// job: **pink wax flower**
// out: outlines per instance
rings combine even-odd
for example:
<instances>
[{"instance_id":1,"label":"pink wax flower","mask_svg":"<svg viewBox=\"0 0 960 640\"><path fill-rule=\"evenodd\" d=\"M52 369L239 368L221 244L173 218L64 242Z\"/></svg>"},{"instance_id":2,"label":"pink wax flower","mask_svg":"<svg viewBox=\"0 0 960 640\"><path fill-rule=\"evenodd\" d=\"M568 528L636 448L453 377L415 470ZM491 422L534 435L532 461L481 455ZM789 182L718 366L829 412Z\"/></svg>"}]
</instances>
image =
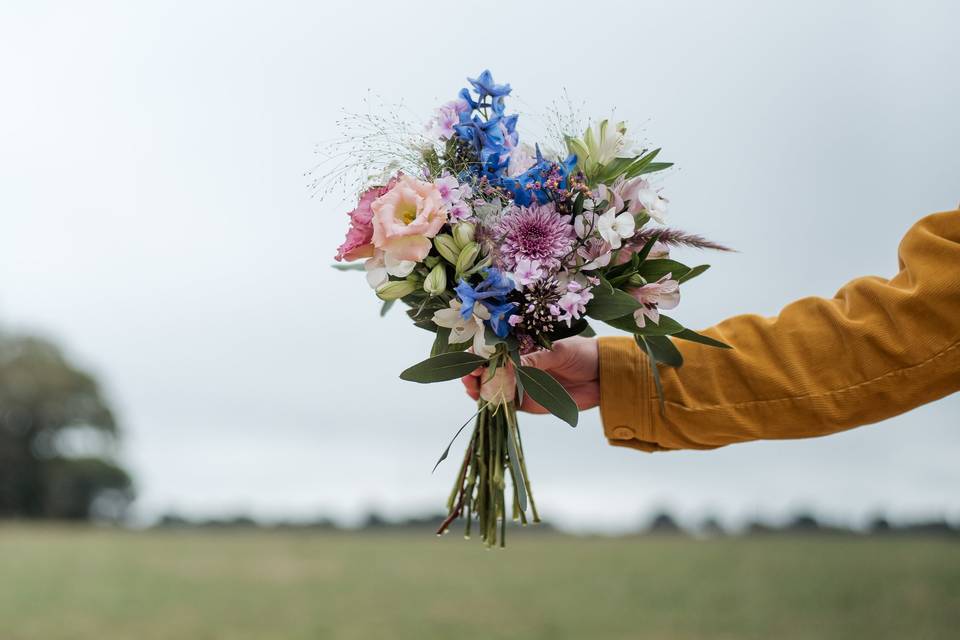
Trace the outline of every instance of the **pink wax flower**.
<instances>
[{"instance_id":1,"label":"pink wax flower","mask_svg":"<svg viewBox=\"0 0 960 640\"><path fill-rule=\"evenodd\" d=\"M634 312L634 319L639 327L644 329L647 318L659 325L659 309L673 309L679 304L680 296L678 281L672 279L672 274L668 273L656 282L647 284L640 287L629 290L628 293L641 303L641 307Z\"/></svg>"},{"instance_id":2,"label":"pink wax flower","mask_svg":"<svg viewBox=\"0 0 960 640\"><path fill-rule=\"evenodd\" d=\"M338 249L335 259L339 261L352 261L362 258L368 258L373 256L374 250L372 243L373 231L372 220L373 212L370 206L375 200L389 191L397 183L397 178L393 178L384 186L377 186L368 189L361 194L357 207L349 213L350 219L350 226L347 232L345 241Z\"/></svg>"},{"instance_id":3,"label":"pink wax flower","mask_svg":"<svg viewBox=\"0 0 960 640\"><path fill-rule=\"evenodd\" d=\"M521 259L517 261L513 274L515 282L520 286L532 284L543 277L544 273L538 260L533 260Z\"/></svg>"},{"instance_id":4,"label":"pink wax flower","mask_svg":"<svg viewBox=\"0 0 960 640\"><path fill-rule=\"evenodd\" d=\"M428 254L432 245L430 239L436 236L448 218L439 189L432 184L402 174L392 188L371 203L373 232L372 240L375 247L382 250L387 259L421 262Z\"/></svg>"},{"instance_id":5,"label":"pink wax flower","mask_svg":"<svg viewBox=\"0 0 960 640\"><path fill-rule=\"evenodd\" d=\"M585 312L587 303L593 298L592 292L576 281L571 280L567 285L567 291L560 298L556 305L558 319L565 322L569 328L573 319L580 319Z\"/></svg>"},{"instance_id":6,"label":"pink wax flower","mask_svg":"<svg viewBox=\"0 0 960 640\"><path fill-rule=\"evenodd\" d=\"M447 103L436 109L434 116L427 124L426 128L431 135L438 139L444 140L452 138L454 134L454 125L459 124L460 113L469 110L469 104L463 99L457 99Z\"/></svg>"}]
</instances>

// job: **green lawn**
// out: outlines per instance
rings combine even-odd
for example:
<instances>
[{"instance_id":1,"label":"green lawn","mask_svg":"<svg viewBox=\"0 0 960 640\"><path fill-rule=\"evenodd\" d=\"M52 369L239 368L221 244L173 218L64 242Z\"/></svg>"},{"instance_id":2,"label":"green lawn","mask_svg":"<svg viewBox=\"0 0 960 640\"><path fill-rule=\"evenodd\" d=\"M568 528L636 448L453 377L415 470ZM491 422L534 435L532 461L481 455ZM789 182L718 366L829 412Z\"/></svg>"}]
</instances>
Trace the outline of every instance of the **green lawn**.
<instances>
[{"instance_id":1,"label":"green lawn","mask_svg":"<svg viewBox=\"0 0 960 640\"><path fill-rule=\"evenodd\" d=\"M676 538L585 539L553 535L514 535L507 551L488 551L453 534L439 540L429 534L326 534L263 532L126 532L105 530L0 526L0 636L3 640L224 639L431 639L534 639L851 638L956 638L960 632L960 542L932 539L776 538L697 541Z\"/></svg>"}]
</instances>

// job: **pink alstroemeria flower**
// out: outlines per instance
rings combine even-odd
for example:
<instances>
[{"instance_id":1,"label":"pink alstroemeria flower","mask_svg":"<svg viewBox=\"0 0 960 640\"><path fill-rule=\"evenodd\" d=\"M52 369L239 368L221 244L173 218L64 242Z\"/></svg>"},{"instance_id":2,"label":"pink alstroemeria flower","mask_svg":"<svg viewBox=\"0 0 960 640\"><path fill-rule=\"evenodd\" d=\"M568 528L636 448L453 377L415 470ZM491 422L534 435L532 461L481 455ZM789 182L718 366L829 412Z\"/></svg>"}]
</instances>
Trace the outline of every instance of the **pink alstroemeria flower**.
<instances>
[{"instance_id":1,"label":"pink alstroemeria flower","mask_svg":"<svg viewBox=\"0 0 960 640\"><path fill-rule=\"evenodd\" d=\"M660 320L659 309L674 309L680 302L679 282L672 279L672 274L668 273L656 282L647 284L640 287L629 290L628 293L641 303L641 307L634 312L634 318L639 328L645 328L647 318L658 325Z\"/></svg>"}]
</instances>

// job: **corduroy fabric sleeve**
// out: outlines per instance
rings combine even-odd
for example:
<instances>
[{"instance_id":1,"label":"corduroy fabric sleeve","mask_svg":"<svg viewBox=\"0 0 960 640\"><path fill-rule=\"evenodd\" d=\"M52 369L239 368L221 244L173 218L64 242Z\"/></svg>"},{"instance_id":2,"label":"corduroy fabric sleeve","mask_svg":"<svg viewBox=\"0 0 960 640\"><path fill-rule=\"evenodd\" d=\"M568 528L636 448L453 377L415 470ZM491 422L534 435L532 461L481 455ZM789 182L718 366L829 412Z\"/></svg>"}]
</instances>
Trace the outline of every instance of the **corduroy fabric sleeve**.
<instances>
[{"instance_id":1,"label":"corduroy fabric sleeve","mask_svg":"<svg viewBox=\"0 0 960 640\"><path fill-rule=\"evenodd\" d=\"M605 434L611 444L644 450L707 449L750 440L804 438L824 435L880 421L960 390L960 209L931 215L914 224L899 245L899 272L891 280L867 276L848 283L832 299L804 298L785 307L777 317L736 316L702 332L730 344L733 350L721 350L675 339L684 359L682 368L659 367L666 406L661 413L646 357L629 336L599 339L601 410Z\"/></svg>"}]
</instances>

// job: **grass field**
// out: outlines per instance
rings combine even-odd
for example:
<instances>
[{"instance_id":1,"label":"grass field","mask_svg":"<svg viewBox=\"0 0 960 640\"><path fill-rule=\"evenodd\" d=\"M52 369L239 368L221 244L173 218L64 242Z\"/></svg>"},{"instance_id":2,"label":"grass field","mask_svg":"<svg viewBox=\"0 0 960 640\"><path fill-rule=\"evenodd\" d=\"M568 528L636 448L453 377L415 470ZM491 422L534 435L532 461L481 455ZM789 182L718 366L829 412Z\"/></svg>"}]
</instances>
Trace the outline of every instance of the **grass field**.
<instances>
[{"instance_id":1,"label":"grass field","mask_svg":"<svg viewBox=\"0 0 960 640\"><path fill-rule=\"evenodd\" d=\"M679 538L584 539L555 535L515 535L507 551L484 551L477 542L451 536L439 540L427 534L326 534L263 532L145 532L0 526L0 636L3 640L226 639L404 639L411 638L516 639L871 638L960 638L960 542L932 539L777 538L698 541Z\"/></svg>"}]
</instances>

